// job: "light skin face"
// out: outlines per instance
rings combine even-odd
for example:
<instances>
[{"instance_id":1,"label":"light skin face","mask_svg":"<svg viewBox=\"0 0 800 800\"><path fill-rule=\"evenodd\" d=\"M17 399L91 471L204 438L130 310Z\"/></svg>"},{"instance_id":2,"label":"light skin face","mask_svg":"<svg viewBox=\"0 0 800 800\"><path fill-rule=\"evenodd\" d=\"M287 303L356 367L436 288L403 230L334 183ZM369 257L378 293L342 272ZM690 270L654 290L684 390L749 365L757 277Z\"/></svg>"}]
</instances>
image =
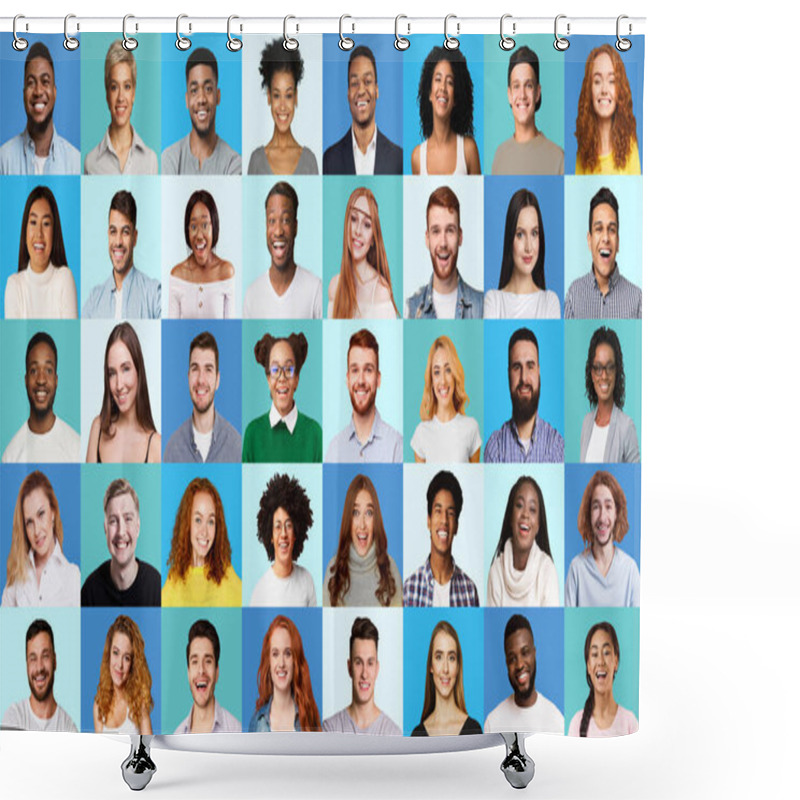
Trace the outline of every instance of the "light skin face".
<instances>
[{"instance_id":1,"label":"light skin face","mask_svg":"<svg viewBox=\"0 0 800 800\"><path fill-rule=\"evenodd\" d=\"M610 56L606 53L601 53L595 58L592 69L592 94L593 108L596 116L602 120L611 118L616 110L616 88L614 67Z\"/></svg>"},{"instance_id":2,"label":"light skin face","mask_svg":"<svg viewBox=\"0 0 800 800\"><path fill-rule=\"evenodd\" d=\"M121 569L125 568L134 560L140 527L140 518L133 498L129 492L112 498L108 503L105 512L105 530L108 549L112 559Z\"/></svg>"},{"instance_id":3,"label":"light skin face","mask_svg":"<svg viewBox=\"0 0 800 800\"><path fill-rule=\"evenodd\" d=\"M521 340L515 343L511 351L509 371L509 385L512 398L516 398L519 405L531 407L535 402L537 406L540 389L540 374L538 352L536 345L531 341Z\"/></svg>"},{"instance_id":4,"label":"light skin face","mask_svg":"<svg viewBox=\"0 0 800 800\"><path fill-rule=\"evenodd\" d=\"M517 553L526 554L531 550L539 530L539 503L537 494L533 486L526 481L521 484L515 495L511 518L512 534L512 546Z\"/></svg>"},{"instance_id":5,"label":"light skin face","mask_svg":"<svg viewBox=\"0 0 800 800\"><path fill-rule=\"evenodd\" d=\"M131 642L127 635L117 630L113 635L111 645L109 659L109 664L111 677L114 688L120 690L124 687L131 671L133 658L133 650Z\"/></svg>"},{"instance_id":6,"label":"light skin face","mask_svg":"<svg viewBox=\"0 0 800 800\"><path fill-rule=\"evenodd\" d=\"M591 230L587 234L587 241L592 257L593 269L598 279L607 282L614 270L618 248L618 226L617 215L613 208L607 203L601 203L593 209Z\"/></svg>"},{"instance_id":7,"label":"light skin face","mask_svg":"<svg viewBox=\"0 0 800 800\"><path fill-rule=\"evenodd\" d=\"M216 109L221 100L221 92L217 85L213 70L207 65L201 64L195 66L190 70L187 80L186 106L189 111L193 129L198 136L203 137L215 134L215 121Z\"/></svg>"},{"instance_id":8,"label":"light skin face","mask_svg":"<svg viewBox=\"0 0 800 800\"><path fill-rule=\"evenodd\" d=\"M587 662L587 670L595 693L605 694L612 692L614 676L618 668L619 660L614 651L613 644L610 636L606 631L599 629L593 635L590 643L589 658Z\"/></svg>"},{"instance_id":9,"label":"light skin face","mask_svg":"<svg viewBox=\"0 0 800 800\"><path fill-rule=\"evenodd\" d=\"M294 353L288 342L279 340L271 349L267 377L273 402L279 414L284 417L290 412L294 405L294 394L298 386L299 376L297 371L292 378L284 371L280 371L274 378L269 371L273 368L283 368L296 367Z\"/></svg>"},{"instance_id":10,"label":"light skin face","mask_svg":"<svg viewBox=\"0 0 800 800\"><path fill-rule=\"evenodd\" d=\"M116 340L109 348L107 368L110 392L122 415L134 409L138 390L138 374L128 347L120 340Z\"/></svg>"},{"instance_id":11,"label":"light skin face","mask_svg":"<svg viewBox=\"0 0 800 800\"><path fill-rule=\"evenodd\" d=\"M355 125L364 128L368 127L374 122L375 105L379 95L375 70L369 58L365 56L357 56L349 66L348 75L348 99L352 120Z\"/></svg>"},{"instance_id":12,"label":"light skin face","mask_svg":"<svg viewBox=\"0 0 800 800\"><path fill-rule=\"evenodd\" d=\"M435 65L431 85L429 99L432 105L435 117L449 118L453 111L455 100L454 76L451 63L447 61L440 61Z\"/></svg>"},{"instance_id":13,"label":"light skin face","mask_svg":"<svg viewBox=\"0 0 800 800\"><path fill-rule=\"evenodd\" d=\"M216 390L220 387L220 375L217 369L216 358L213 350L202 348L193 348L190 354L190 363L188 376L190 395L194 409L199 413L204 413L213 405Z\"/></svg>"},{"instance_id":14,"label":"light skin face","mask_svg":"<svg viewBox=\"0 0 800 800\"><path fill-rule=\"evenodd\" d=\"M509 103L516 123L523 128L534 124L535 108L541 96L541 86L537 83L533 67L527 63L519 63L511 70L510 82L507 90Z\"/></svg>"},{"instance_id":15,"label":"light skin face","mask_svg":"<svg viewBox=\"0 0 800 800\"><path fill-rule=\"evenodd\" d=\"M366 259L373 241L373 223L367 198L363 195L357 198L350 210L348 230L350 250L353 260L357 264Z\"/></svg>"},{"instance_id":16,"label":"light skin face","mask_svg":"<svg viewBox=\"0 0 800 800\"><path fill-rule=\"evenodd\" d=\"M214 701L215 689L219 676L219 667L215 660L213 645L210 639L203 637L195 637L190 644L187 672L190 689L194 703L199 709L205 709Z\"/></svg>"},{"instance_id":17,"label":"light skin face","mask_svg":"<svg viewBox=\"0 0 800 800\"><path fill-rule=\"evenodd\" d=\"M41 631L29 640L26 644L26 661L28 681L32 696L39 702L44 702L52 697L56 664L56 656L50 635L45 631Z\"/></svg>"},{"instance_id":18,"label":"light skin face","mask_svg":"<svg viewBox=\"0 0 800 800\"><path fill-rule=\"evenodd\" d=\"M444 409L453 408L453 397L455 386L455 379L450 361L450 355L445 348L440 347L435 350L432 362L432 386L437 409Z\"/></svg>"},{"instance_id":19,"label":"light skin face","mask_svg":"<svg viewBox=\"0 0 800 800\"><path fill-rule=\"evenodd\" d=\"M40 197L32 203L29 213L26 229L26 245L31 269L37 273L43 272L49 264L52 252L54 218L49 202L44 197Z\"/></svg>"},{"instance_id":20,"label":"light skin face","mask_svg":"<svg viewBox=\"0 0 800 800\"><path fill-rule=\"evenodd\" d=\"M615 385L616 366L613 348L609 344L601 343L596 347L592 367L592 382L599 404L606 404L613 403L613 396Z\"/></svg>"},{"instance_id":21,"label":"light skin face","mask_svg":"<svg viewBox=\"0 0 800 800\"><path fill-rule=\"evenodd\" d=\"M58 383L55 362L55 355L51 347L45 342L40 342L31 349L28 356L25 383L31 414L42 419L48 416L52 411Z\"/></svg>"},{"instance_id":22,"label":"light skin face","mask_svg":"<svg viewBox=\"0 0 800 800\"><path fill-rule=\"evenodd\" d=\"M138 237L138 233L131 221L126 215L113 208L109 213L108 240L109 254L114 272L118 276L124 277L132 266L134 251Z\"/></svg>"},{"instance_id":23,"label":"light skin face","mask_svg":"<svg viewBox=\"0 0 800 800\"><path fill-rule=\"evenodd\" d=\"M457 681L459 669L457 653L457 646L454 638L444 631L438 631L434 639L431 669L435 688L438 695L445 699L449 698L452 693Z\"/></svg>"},{"instance_id":24,"label":"light skin face","mask_svg":"<svg viewBox=\"0 0 800 800\"><path fill-rule=\"evenodd\" d=\"M510 635L505 641L505 654L509 681L518 699L526 700L533 696L536 670L536 649L530 632L522 627Z\"/></svg>"},{"instance_id":25,"label":"light skin face","mask_svg":"<svg viewBox=\"0 0 800 800\"><path fill-rule=\"evenodd\" d=\"M126 62L119 62L111 68L106 94L107 105L111 114L111 125L118 128L126 128L129 124L135 98L136 89L130 64Z\"/></svg>"},{"instance_id":26,"label":"light skin face","mask_svg":"<svg viewBox=\"0 0 800 800\"><path fill-rule=\"evenodd\" d=\"M270 254L272 266L281 271L294 264L293 250L298 228L293 202L286 196L279 194L274 194L269 199L266 206L266 237L268 250Z\"/></svg>"},{"instance_id":27,"label":"light skin face","mask_svg":"<svg viewBox=\"0 0 800 800\"><path fill-rule=\"evenodd\" d=\"M190 539L192 550L192 566L203 567L215 541L216 529L216 511L214 499L209 493L200 491L196 493L193 498L190 525Z\"/></svg>"},{"instance_id":28,"label":"light skin face","mask_svg":"<svg viewBox=\"0 0 800 800\"><path fill-rule=\"evenodd\" d=\"M290 130L297 104L297 89L294 78L291 72L282 70L273 74L268 94L268 101L276 131L285 134Z\"/></svg>"},{"instance_id":29,"label":"light skin face","mask_svg":"<svg viewBox=\"0 0 800 800\"><path fill-rule=\"evenodd\" d=\"M23 518L27 539L37 564L44 564L55 549L55 535L54 528L55 514L47 495L42 487L36 487L23 498L22 505Z\"/></svg>"},{"instance_id":30,"label":"light skin face","mask_svg":"<svg viewBox=\"0 0 800 800\"><path fill-rule=\"evenodd\" d=\"M270 641L269 657L270 665L270 674L275 691L285 693L291 691L294 670L293 655L290 634L284 627L277 627L273 632Z\"/></svg>"},{"instance_id":31,"label":"light skin face","mask_svg":"<svg viewBox=\"0 0 800 800\"><path fill-rule=\"evenodd\" d=\"M354 639L350 657L347 663L348 673L352 681L352 691L353 701L358 704L364 705L373 701L375 689L375 684L379 671L379 666L376 643L371 639L363 639Z\"/></svg>"},{"instance_id":32,"label":"light skin face","mask_svg":"<svg viewBox=\"0 0 800 800\"><path fill-rule=\"evenodd\" d=\"M528 206L519 211L512 249L513 266L515 271L521 275L530 276L539 258L540 236L540 224L537 210L532 206Z\"/></svg>"},{"instance_id":33,"label":"light skin face","mask_svg":"<svg viewBox=\"0 0 800 800\"><path fill-rule=\"evenodd\" d=\"M348 390L352 407L355 413L365 415L374 407L377 391L380 386L381 376L377 366L377 355L373 349L359 346L355 346L350 349L348 356L348 369L346 377Z\"/></svg>"},{"instance_id":34,"label":"light skin face","mask_svg":"<svg viewBox=\"0 0 800 800\"><path fill-rule=\"evenodd\" d=\"M23 99L29 127L44 129L50 124L56 99L56 88L53 69L45 58L39 57L30 60L25 70L25 80L23 92Z\"/></svg>"},{"instance_id":35,"label":"light skin face","mask_svg":"<svg viewBox=\"0 0 800 800\"><path fill-rule=\"evenodd\" d=\"M458 522L455 501L451 492L446 489L440 489L434 497L431 513L426 520L431 536L431 549L445 557L450 557L453 541L458 529Z\"/></svg>"},{"instance_id":36,"label":"light skin face","mask_svg":"<svg viewBox=\"0 0 800 800\"><path fill-rule=\"evenodd\" d=\"M189 229L189 241L194 259L200 267L207 266L212 257L213 226L210 212L207 206L201 202L196 202L190 212Z\"/></svg>"},{"instance_id":37,"label":"light skin face","mask_svg":"<svg viewBox=\"0 0 800 800\"><path fill-rule=\"evenodd\" d=\"M361 489L356 496L352 513L351 530L351 539L358 555L362 557L366 556L372 545L374 538L374 522L375 508L371 495L367 490Z\"/></svg>"},{"instance_id":38,"label":"light skin face","mask_svg":"<svg viewBox=\"0 0 800 800\"><path fill-rule=\"evenodd\" d=\"M272 534L272 540L275 553L275 562L291 572L293 550L295 541L295 531L293 522L284 508L280 507L273 513Z\"/></svg>"},{"instance_id":39,"label":"light skin face","mask_svg":"<svg viewBox=\"0 0 800 800\"><path fill-rule=\"evenodd\" d=\"M613 541L617 518L616 505L612 494L609 488L600 483L593 491L590 508L593 543L602 547Z\"/></svg>"},{"instance_id":40,"label":"light skin face","mask_svg":"<svg viewBox=\"0 0 800 800\"><path fill-rule=\"evenodd\" d=\"M456 211L437 205L432 205L428 213L427 228L425 236L426 246L430 253L434 275L441 281L446 282L457 272L457 266L458 252L463 240L463 232L459 225L459 219Z\"/></svg>"}]
</instances>

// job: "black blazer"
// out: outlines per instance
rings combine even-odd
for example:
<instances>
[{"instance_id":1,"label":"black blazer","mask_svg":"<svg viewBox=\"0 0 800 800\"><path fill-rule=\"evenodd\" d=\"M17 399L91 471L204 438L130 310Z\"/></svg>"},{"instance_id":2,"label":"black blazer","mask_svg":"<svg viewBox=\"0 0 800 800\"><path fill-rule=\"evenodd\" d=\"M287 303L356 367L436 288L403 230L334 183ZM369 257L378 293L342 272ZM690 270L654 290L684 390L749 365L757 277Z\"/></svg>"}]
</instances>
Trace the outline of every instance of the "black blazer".
<instances>
[{"instance_id":1,"label":"black blazer","mask_svg":"<svg viewBox=\"0 0 800 800\"><path fill-rule=\"evenodd\" d=\"M328 148L323 154L323 174L355 175L355 166L352 147L352 131L349 127L343 138ZM375 163L374 174L391 174L398 175L403 173L403 149L392 142L377 129L377 134Z\"/></svg>"}]
</instances>

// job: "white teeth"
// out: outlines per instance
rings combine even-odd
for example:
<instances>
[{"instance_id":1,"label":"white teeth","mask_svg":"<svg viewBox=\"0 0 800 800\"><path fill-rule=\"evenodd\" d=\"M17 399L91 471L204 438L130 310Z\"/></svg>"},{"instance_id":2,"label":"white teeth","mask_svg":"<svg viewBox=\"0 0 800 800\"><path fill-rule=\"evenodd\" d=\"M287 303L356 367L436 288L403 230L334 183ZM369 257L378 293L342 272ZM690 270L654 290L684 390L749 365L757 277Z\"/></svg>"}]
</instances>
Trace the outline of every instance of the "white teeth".
<instances>
[{"instance_id":1,"label":"white teeth","mask_svg":"<svg viewBox=\"0 0 800 800\"><path fill-rule=\"evenodd\" d=\"M600 252L601 257L608 258L612 252L608 249L602 248L604 249L600 249L599 254Z\"/></svg>"},{"instance_id":2,"label":"white teeth","mask_svg":"<svg viewBox=\"0 0 800 800\"><path fill-rule=\"evenodd\" d=\"M34 110L38 112L39 111L43 111L46 107L44 103L35 103L34 106Z\"/></svg>"}]
</instances>

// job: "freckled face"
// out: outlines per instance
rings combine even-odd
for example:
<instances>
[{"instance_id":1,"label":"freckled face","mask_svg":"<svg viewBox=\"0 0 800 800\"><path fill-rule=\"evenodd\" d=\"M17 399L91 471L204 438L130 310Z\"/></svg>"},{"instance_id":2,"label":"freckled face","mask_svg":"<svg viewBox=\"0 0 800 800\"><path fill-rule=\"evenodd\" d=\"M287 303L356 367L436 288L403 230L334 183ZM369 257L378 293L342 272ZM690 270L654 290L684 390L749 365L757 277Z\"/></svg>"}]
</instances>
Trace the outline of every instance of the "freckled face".
<instances>
[{"instance_id":1,"label":"freckled face","mask_svg":"<svg viewBox=\"0 0 800 800\"><path fill-rule=\"evenodd\" d=\"M216 532L216 510L213 497L207 492L197 492L194 496L192 503L190 538L192 549L192 566L204 566L208 556L214 544Z\"/></svg>"}]
</instances>

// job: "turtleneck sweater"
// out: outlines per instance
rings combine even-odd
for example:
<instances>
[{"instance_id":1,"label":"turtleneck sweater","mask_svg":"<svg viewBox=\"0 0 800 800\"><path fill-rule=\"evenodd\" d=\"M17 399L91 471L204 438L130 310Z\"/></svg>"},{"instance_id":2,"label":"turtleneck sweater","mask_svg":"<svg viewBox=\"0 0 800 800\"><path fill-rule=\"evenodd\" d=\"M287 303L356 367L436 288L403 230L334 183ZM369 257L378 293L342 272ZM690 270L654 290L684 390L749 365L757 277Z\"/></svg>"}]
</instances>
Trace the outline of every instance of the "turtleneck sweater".
<instances>
[{"instance_id":1,"label":"turtleneck sweater","mask_svg":"<svg viewBox=\"0 0 800 800\"><path fill-rule=\"evenodd\" d=\"M349 549L348 561L350 580L349 590L339 598L339 606L359 607L380 605L375 593L379 585L379 575L376 548L374 542L364 556L359 555L351 542ZM395 583L395 591L390 601L389 606L402 606L402 580L394 560L388 555L391 574ZM324 602L325 607L331 605L329 582L334 574L336 555L329 562L323 584Z\"/></svg>"}]
</instances>

